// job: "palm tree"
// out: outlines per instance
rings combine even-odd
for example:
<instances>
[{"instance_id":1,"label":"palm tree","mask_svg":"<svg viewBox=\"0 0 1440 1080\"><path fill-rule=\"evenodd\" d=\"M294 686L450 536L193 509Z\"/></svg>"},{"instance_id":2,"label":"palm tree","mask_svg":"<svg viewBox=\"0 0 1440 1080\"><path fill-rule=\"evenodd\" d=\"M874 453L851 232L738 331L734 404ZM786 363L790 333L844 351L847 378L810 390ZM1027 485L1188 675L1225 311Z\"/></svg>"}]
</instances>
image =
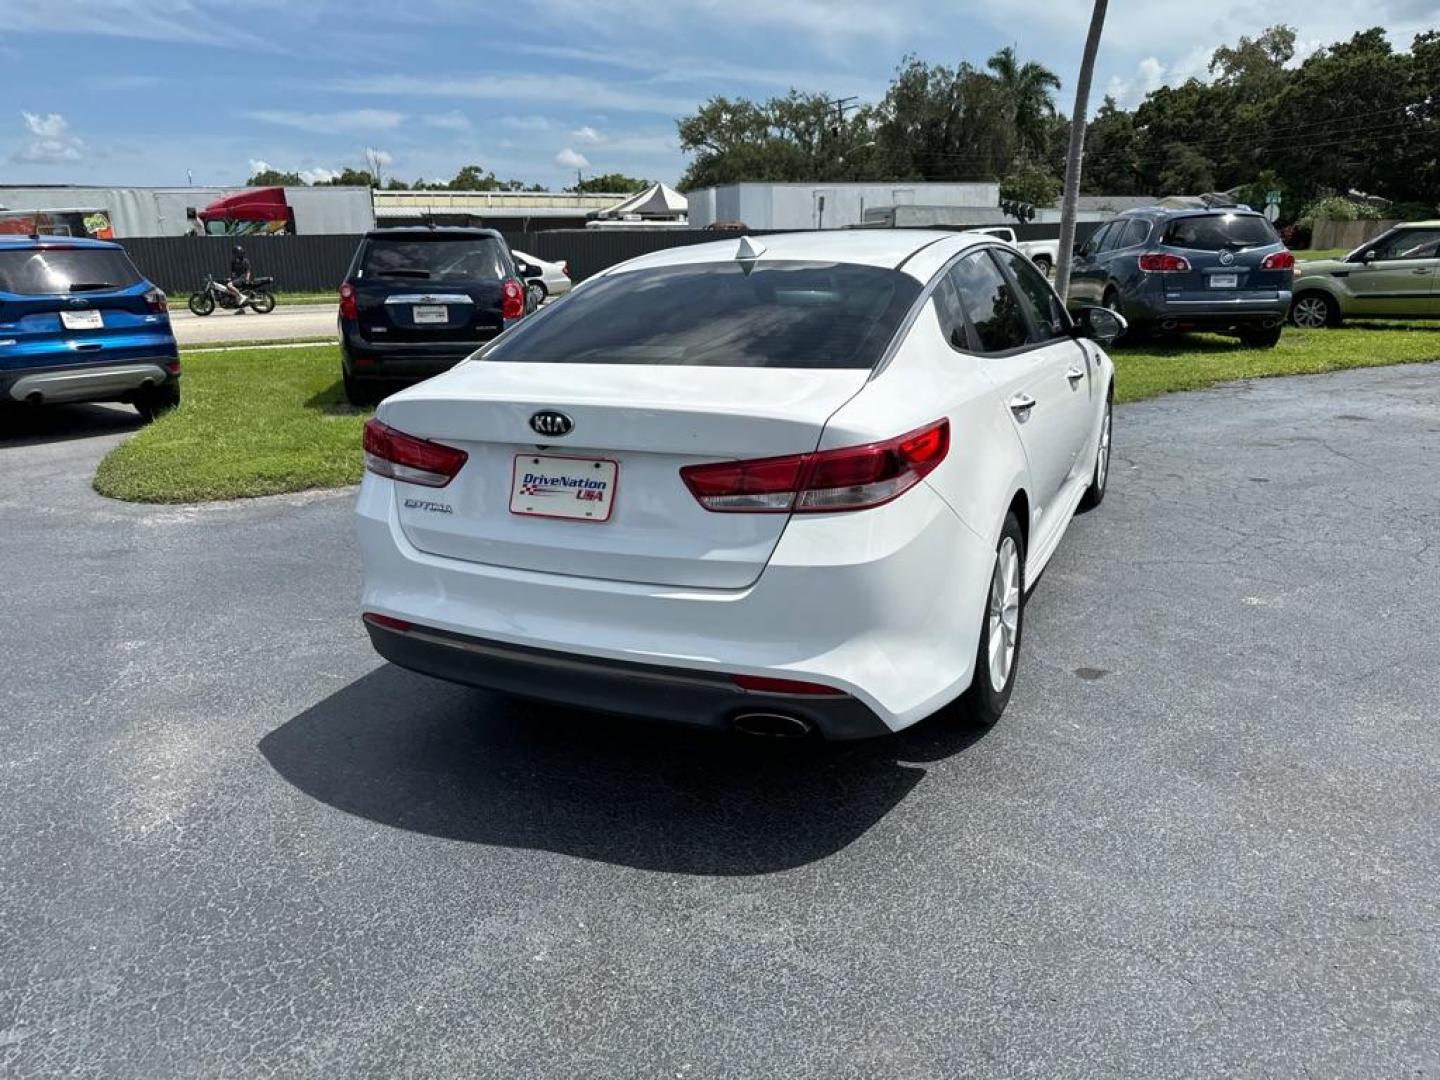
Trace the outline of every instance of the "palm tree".
<instances>
[{"instance_id":1,"label":"palm tree","mask_svg":"<svg viewBox=\"0 0 1440 1080\"><path fill-rule=\"evenodd\" d=\"M1095 0L1094 8L1077 81L1075 104L1072 116L1065 179L1061 207L1061 222L1056 273L1056 289L1063 301L1067 297L1074 243L1075 225L1089 96L1097 54L1109 0Z\"/></svg>"},{"instance_id":2,"label":"palm tree","mask_svg":"<svg viewBox=\"0 0 1440 1080\"><path fill-rule=\"evenodd\" d=\"M1050 122L1056 114L1052 94L1061 87L1060 79L1051 71L1033 60L1020 65L1014 46L1007 46L988 59L987 66L993 74L1008 104L1009 118L1022 150L1035 159L1042 159L1047 148Z\"/></svg>"}]
</instances>

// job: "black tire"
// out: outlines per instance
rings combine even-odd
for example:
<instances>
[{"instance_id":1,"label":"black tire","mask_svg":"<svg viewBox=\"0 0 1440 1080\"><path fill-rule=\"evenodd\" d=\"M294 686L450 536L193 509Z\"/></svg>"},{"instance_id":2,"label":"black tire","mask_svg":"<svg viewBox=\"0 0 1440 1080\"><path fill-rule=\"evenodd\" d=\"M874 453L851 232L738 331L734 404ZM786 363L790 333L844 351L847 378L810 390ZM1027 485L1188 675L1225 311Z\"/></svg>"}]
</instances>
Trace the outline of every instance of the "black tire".
<instances>
[{"instance_id":1,"label":"black tire","mask_svg":"<svg viewBox=\"0 0 1440 1080\"><path fill-rule=\"evenodd\" d=\"M1113 392L1107 398L1104 414L1102 420L1101 436L1090 485L1082 496L1077 508L1082 512L1092 510L1103 502L1107 490L1112 440L1113 400Z\"/></svg>"},{"instance_id":2,"label":"black tire","mask_svg":"<svg viewBox=\"0 0 1440 1080\"><path fill-rule=\"evenodd\" d=\"M1013 656L1004 686L997 690L993 683L989 659L992 615L996 605L995 570L992 568L992 584L982 616L980 635L971 685L959 700L959 713L965 723L981 728L993 725L1005 711L1016 681L1023 635L1023 621L1025 590L1025 552L1023 535L1014 513L1008 513L997 544L995 564L997 568L1007 543L1012 544L1018 559L1018 598L1014 610Z\"/></svg>"},{"instance_id":3,"label":"black tire","mask_svg":"<svg viewBox=\"0 0 1440 1080\"><path fill-rule=\"evenodd\" d=\"M201 317L207 316L214 312L216 304L214 298L208 293L195 292L191 294L188 301L189 310L194 314Z\"/></svg>"},{"instance_id":4,"label":"black tire","mask_svg":"<svg viewBox=\"0 0 1440 1080\"><path fill-rule=\"evenodd\" d=\"M259 290L252 295L250 305L255 312L261 314L268 314L274 310L276 303L274 295L266 290Z\"/></svg>"},{"instance_id":5,"label":"black tire","mask_svg":"<svg viewBox=\"0 0 1440 1080\"><path fill-rule=\"evenodd\" d=\"M349 373L342 371L342 380L344 392L347 402L354 407L362 408L371 407L378 403L380 395L373 383L356 378Z\"/></svg>"},{"instance_id":6,"label":"black tire","mask_svg":"<svg viewBox=\"0 0 1440 1080\"><path fill-rule=\"evenodd\" d=\"M1053 265L1052 261L1048 256L1040 255L1032 260L1037 268L1048 278L1052 275L1053 269Z\"/></svg>"},{"instance_id":7,"label":"black tire","mask_svg":"<svg viewBox=\"0 0 1440 1080\"><path fill-rule=\"evenodd\" d=\"M1280 341L1282 334L1282 326L1278 326L1271 328L1246 329L1240 332L1240 339L1245 346L1252 348L1274 348Z\"/></svg>"},{"instance_id":8,"label":"black tire","mask_svg":"<svg viewBox=\"0 0 1440 1080\"><path fill-rule=\"evenodd\" d=\"M145 422L150 422L178 407L181 401L180 388L176 382L168 382L158 387L152 387L141 392L134 401L135 408Z\"/></svg>"},{"instance_id":9,"label":"black tire","mask_svg":"<svg viewBox=\"0 0 1440 1080\"><path fill-rule=\"evenodd\" d=\"M1129 323L1129 318L1125 315L1123 301L1115 288L1111 287L1105 290L1102 302L1102 306L1125 318L1127 323L1127 329L1114 339L1114 343L1118 343L1134 336L1135 327Z\"/></svg>"},{"instance_id":10,"label":"black tire","mask_svg":"<svg viewBox=\"0 0 1440 1080\"><path fill-rule=\"evenodd\" d=\"M1341 324L1342 318L1338 303L1329 294L1322 291L1313 290L1300 293L1292 301L1289 317L1292 324L1303 329L1335 328ZM1315 317L1322 305L1324 310L1323 321L1318 321Z\"/></svg>"}]
</instances>

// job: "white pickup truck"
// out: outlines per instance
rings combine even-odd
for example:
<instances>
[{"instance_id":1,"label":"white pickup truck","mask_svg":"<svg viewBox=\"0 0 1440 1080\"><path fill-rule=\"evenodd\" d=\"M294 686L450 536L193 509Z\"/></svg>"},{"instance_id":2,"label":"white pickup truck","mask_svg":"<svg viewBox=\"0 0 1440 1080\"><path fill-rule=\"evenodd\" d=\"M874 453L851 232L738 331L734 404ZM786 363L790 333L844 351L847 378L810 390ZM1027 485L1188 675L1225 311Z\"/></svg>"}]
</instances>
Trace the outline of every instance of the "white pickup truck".
<instances>
[{"instance_id":1,"label":"white pickup truck","mask_svg":"<svg viewBox=\"0 0 1440 1080\"><path fill-rule=\"evenodd\" d=\"M1058 240L1018 241L1013 229L1006 227L987 227L976 231L997 237L1015 246L1035 263L1038 268L1048 276L1053 272L1058 256Z\"/></svg>"}]
</instances>

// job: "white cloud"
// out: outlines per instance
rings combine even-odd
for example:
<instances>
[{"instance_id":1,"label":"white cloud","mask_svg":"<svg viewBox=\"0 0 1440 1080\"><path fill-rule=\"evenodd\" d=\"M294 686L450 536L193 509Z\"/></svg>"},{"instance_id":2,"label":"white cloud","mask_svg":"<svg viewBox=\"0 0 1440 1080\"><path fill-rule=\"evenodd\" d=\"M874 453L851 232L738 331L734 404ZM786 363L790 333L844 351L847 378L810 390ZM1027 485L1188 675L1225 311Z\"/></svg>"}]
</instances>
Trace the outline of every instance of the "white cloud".
<instances>
[{"instance_id":1,"label":"white cloud","mask_svg":"<svg viewBox=\"0 0 1440 1080\"><path fill-rule=\"evenodd\" d=\"M456 78L398 75L357 77L316 84L315 89L388 98L405 97L433 97L463 99L525 101L559 103L571 109L581 102L588 108L677 115L690 111L697 99L695 95L657 95L642 87L633 89L622 83L561 74L512 72L507 74Z\"/></svg>"},{"instance_id":2,"label":"white cloud","mask_svg":"<svg viewBox=\"0 0 1440 1080\"><path fill-rule=\"evenodd\" d=\"M324 113L310 113L282 110L260 110L240 112L240 116L264 123L320 134L349 134L372 131L394 130L408 118L405 113L392 110L365 108Z\"/></svg>"},{"instance_id":3,"label":"white cloud","mask_svg":"<svg viewBox=\"0 0 1440 1080\"><path fill-rule=\"evenodd\" d=\"M372 162L382 167L386 167L393 163L393 156L386 150L367 147L365 151L367 162Z\"/></svg>"},{"instance_id":4,"label":"white cloud","mask_svg":"<svg viewBox=\"0 0 1440 1080\"><path fill-rule=\"evenodd\" d=\"M556 164L567 169L578 169L589 168L590 162L586 157L572 148L566 147L559 152L554 159Z\"/></svg>"},{"instance_id":5,"label":"white cloud","mask_svg":"<svg viewBox=\"0 0 1440 1080\"><path fill-rule=\"evenodd\" d=\"M422 117L422 122L429 127L443 130L460 131L468 130L471 126L470 119L458 110L452 110L448 112L435 114L428 114Z\"/></svg>"},{"instance_id":6,"label":"white cloud","mask_svg":"<svg viewBox=\"0 0 1440 1080\"><path fill-rule=\"evenodd\" d=\"M500 125L514 130L525 131L546 131L551 129L555 126L552 121L543 116L535 115L527 116L503 116L497 121Z\"/></svg>"},{"instance_id":7,"label":"white cloud","mask_svg":"<svg viewBox=\"0 0 1440 1080\"><path fill-rule=\"evenodd\" d=\"M339 177L341 171L320 167L309 169L301 169L298 173L304 183L309 184L326 183Z\"/></svg>"},{"instance_id":8,"label":"white cloud","mask_svg":"<svg viewBox=\"0 0 1440 1080\"><path fill-rule=\"evenodd\" d=\"M250 171L250 175L254 175L272 170L274 167L265 160L251 158L248 162L248 166Z\"/></svg>"},{"instance_id":9,"label":"white cloud","mask_svg":"<svg viewBox=\"0 0 1440 1080\"><path fill-rule=\"evenodd\" d=\"M601 133L591 126L585 125L571 132L572 137L581 142L593 144L597 144L604 141L604 137Z\"/></svg>"},{"instance_id":10,"label":"white cloud","mask_svg":"<svg viewBox=\"0 0 1440 1080\"><path fill-rule=\"evenodd\" d=\"M41 114L21 112L29 138L15 153L14 159L21 162L40 164L50 164L79 161L82 156L83 141L69 131L69 124L60 113Z\"/></svg>"}]
</instances>

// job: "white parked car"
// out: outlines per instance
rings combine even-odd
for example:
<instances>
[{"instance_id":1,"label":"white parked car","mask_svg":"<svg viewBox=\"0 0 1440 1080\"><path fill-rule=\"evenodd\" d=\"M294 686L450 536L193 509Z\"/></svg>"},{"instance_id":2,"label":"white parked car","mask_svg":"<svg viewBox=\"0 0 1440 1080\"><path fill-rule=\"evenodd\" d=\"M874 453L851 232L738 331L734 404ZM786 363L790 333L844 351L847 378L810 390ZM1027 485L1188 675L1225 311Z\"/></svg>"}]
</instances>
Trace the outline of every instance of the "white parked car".
<instances>
[{"instance_id":1,"label":"white parked car","mask_svg":"<svg viewBox=\"0 0 1440 1080\"><path fill-rule=\"evenodd\" d=\"M537 300L542 302L549 296L557 297L568 293L572 287L567 261L548 262L512 248L512 255L537 273L528 273L522 270L528 286L539 285L541 291L537 294Z\"/></svg>"},{"instance_id":2,"label":"white parked car","mask_svg":"<svg viewBox=\"0 0 1440 1080\"><path fill-rule=\"evenodd\" d=\"M1075 325L1046 280L1015 249L979 235L908 231L802 233L723 241L647 254L585 281L565 303L541 310L447 373L387 398L365 430L366 474L356 506L364 569L363 618L377 651L399 665L448 680L608 711L765 734L858 737L899 730L955 702L980 724L999 718L1015 683L1026 592L1054 553L1076 508L1101 502L1109 468L1113 366L1101 345L1124 327L1114 312L1089 308Z\"/></svg>"},{"instance_id":3,"label":"white parked car","mask_svg":"<svg viewBox=\"0 0 1440 1080\"><path fill-rule=\"evenodd\" d=\"M978 231L996 237L1016 247L1034 262L1038 268L1048 276L1052 274L1058 260L1058 240L1017 241L1014 229L1007 227L989 227Z\"/></svg>"}]
</instances>

